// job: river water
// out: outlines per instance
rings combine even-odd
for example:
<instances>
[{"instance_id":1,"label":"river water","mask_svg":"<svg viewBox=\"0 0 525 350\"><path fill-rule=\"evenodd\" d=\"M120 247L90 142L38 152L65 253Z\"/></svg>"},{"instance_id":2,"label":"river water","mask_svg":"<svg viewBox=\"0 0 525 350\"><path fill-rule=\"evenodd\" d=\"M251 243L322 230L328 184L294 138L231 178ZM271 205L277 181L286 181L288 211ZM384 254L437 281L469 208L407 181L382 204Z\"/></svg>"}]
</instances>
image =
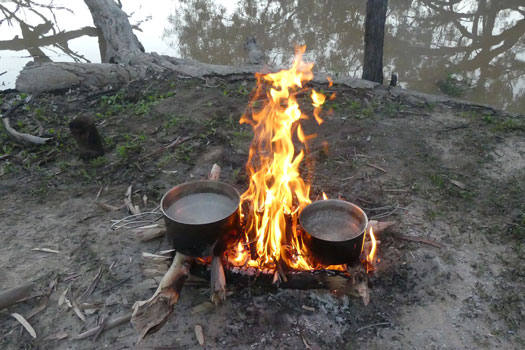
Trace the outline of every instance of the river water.
<instances>
[{"instance_id":1,"label":"river water","mask_svg":"<svg viewBox=\"0 0 525 350\"><path fill-rule=\"evenodd\" d=\"M294 44L307 44L306 58L314 62L318 71L355 77L361 77L363 50L363 27L366 0L247 0L243 1L227 0L122 0L123 9L130 15L130 22L139 28L136 33L146 50L217 64L240 64L245 62L244 42L247 36L255 36L270 62L277 65L287 65L291 59ZM472 101L490 104L518 113L525 113L525 0L461 0L450 1L436 0L390 0L386 25L384 62L386 79L393 72L398 73L400 86L432 94L461 93L461 97ZM52 5L60 7L52 10L42 5L48 5L51 0L35 0L33 7L17 9L16 1L0 0L0 89L13 88L17 74L28 61L37 60L100 62L98 40L93 31L82 27L93 27L92 17L82 0L54 0Z\"/></svg>"}]
</instances>

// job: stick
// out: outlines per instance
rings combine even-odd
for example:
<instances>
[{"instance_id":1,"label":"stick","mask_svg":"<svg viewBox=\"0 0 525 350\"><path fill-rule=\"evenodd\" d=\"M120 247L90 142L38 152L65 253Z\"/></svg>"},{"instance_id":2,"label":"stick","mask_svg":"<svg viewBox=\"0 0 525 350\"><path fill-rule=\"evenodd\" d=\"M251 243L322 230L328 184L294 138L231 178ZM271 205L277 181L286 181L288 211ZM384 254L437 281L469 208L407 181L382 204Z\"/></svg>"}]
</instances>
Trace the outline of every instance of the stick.
<instances>
[{"instance_id":1,"label":"stick","mask_svg":"<svg viewBox=\"0 0 525 350\"><path fill-rule=\"evenodd\" d=\"M19 301L28 297L35 286L33 282L16 287L12 288L0 293L0 310L11 306L15 304Z\"/></svg>"},{"instance_id":2,"label":"stick","mask_svg":"<svg viewBox=\"0 0 525 350\"><path fill-rule=\"evenodd\" d=\"M276 266L276 269L282 282L286 283L288 280L280 262L280 261L276 260L278 259L273 258L273 260Z\"/></svg>"},{"instance_id":3,"label":"stick","mask_svg":"<svg viewBox=\"0 0 525 350\"><path fill-rule=\"evenodd\" d=\"M390 221L382 222L374 220L370 220L368 226L367 231L367 233L370 227L374 230L373 231L374 235L379 235L382 233L387 229L396 224L396 222L394 221Z\"/></svg>"},{"instance_id":4,"label":"stick","mask_svg":"<svg viewBox=\"0 0 525 350\"><path fill-rule=\"evenodd\" d=\"M427 239L420 237L401 235L394 235L394 237L403 240L415 242L430 245L439 248L445 248L443 247L445 246L440 243Z\"/></svg>"},{"instance_id":5,"label":"stick","mask_svg":"<svg viewBox=\"0 0 525 350\"><path fill-rule=\"evenodd\" d=\"M389 322L379 322L381 323L376 323L365 326L360 328L356 330L356 334L357 333L361 331L372 327L386 325L391 325L391 323Z\"/></svg>"},{"instance_id":6,"label":"stick","mask_svg":"<svg viewBox=\"0 0 525 350\"><path fill-rule=\"evenodd\" d=\"M169 269L163 277L157 289L150 299L142 301L137 301L133 306L133 311L131 321L139 335L139 342L149 334L153 334L161 328L168 319L173 311L174 307L178 300L185 281L189 274L190 269L193 262L192 258L181 253L177 252ZM214 164L208 178L211 180L218 180L221 169L217 164Z\"/></svg>"},{"instance_id":7,"label":"stick","mask_svg":"<svg viewBox=\"0 0 525 350\"><path fill-rule=\"evenodd\" d=\"M140 230L135 233L136 238L140 241L142 242L146 242L157 238L162 237L166 234L166 231L164 227L157 227L155 228L148 228Z\"/></svg>"},{"instance_id":8,"label":"stick","mask_svg":"<svg viewBox=\"0 0 525 350\"><path fill-rule=\"evenodd\" d=\"M105 325L100 325L89 330L83 333L76 335L73 339L79 340L87 338L97 334L100 330L105 331L117 327L130 321L132 316L132 314L130 313L123 316L107 321Z\"/></svg>"},{"instance_id":9,"label":"stick","mask_svg":"<svg viewBox=\"0 0 525 350\"><path fill-rule=\"evenodd\" d=\"M367 163L367 166L371 167L384 173L387 173L387 171L383 168L376 165L375 164Z\"/></svg>"},{"instance_id":10,"label":"stick","mask_svg":"<svg viewBox=\"0 0 525 350\"><path fill-rule=\"evenodd\" d=\"M14 140L25 143L36 144L44 144L49 140L52 138L44 138L32 135L25 133L21 133L17 131L10 126L10 122L8 117L3 117L2 120L6 131Z\"/></svg>"},{"instance_id":11,"label":"stick","mask_svg":"<svg viewBox=\"0 0 525 350\"><path fill-rule=\"evenodd\" d=\"M213 256L212 260L210 276L211 288L211 295L210 300L216 305L223 301L225 301L226 297L226 280L224 270L220 256Z\"/></svg>"}]
</instances>

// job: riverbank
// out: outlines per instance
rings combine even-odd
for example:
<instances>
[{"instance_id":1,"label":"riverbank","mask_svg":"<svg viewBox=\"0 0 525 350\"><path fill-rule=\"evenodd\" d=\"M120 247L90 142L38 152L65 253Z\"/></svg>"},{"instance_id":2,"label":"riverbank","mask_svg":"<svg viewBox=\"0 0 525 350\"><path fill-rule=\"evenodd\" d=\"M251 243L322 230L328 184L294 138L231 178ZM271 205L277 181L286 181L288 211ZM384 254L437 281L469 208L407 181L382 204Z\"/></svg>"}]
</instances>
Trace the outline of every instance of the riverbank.
<instances>
[{"instance_id":1,"label":"riverbank","mask_svg":"<svg viewBox=\"0 0 525 350\"><path fill-rule=\"evenodd\" d=\"M321 81L311 83L319 90L338 96L324 106L324 122L320 127L312 120L302 121L306 134L318 134L311 142L311 156L317 166L312 180L314 198L323 191L333 198L341 196L364 207L370 217L387 217L398 222L395 229L381 237L380 266L372 278L371 303L365 307L360 299L339 299L319 291L263 291L254 286L229 286L231 292L225 305L207 308L208 288L186 286L173 315L161 330L141 343L144 348L174 347L198 348L193 326L202 325L208 349L280 348L347 349L366 347L372 349L434 348L438 349L521 348L525 341L523 328L525 236L525 119L488 107L381 87L359 80L338 81L331 87ZM149 299L156 285L142 252L156 253L170 248L165 239L142 243L128 230L110 230L111 220L126 217L124 208L110 212L100 209L95 200L121 208L128 186L133 185L132 201L143 209L154 209L166 190L181 182L204 177L214 162L222 166L221 178L243 191L247 184L244 168L252 135L250 127L238 123L252 92L255 80L244 72L216 77L190 78L180 73L101 92L82 92L75 89L35 96L11 116L11 124L19 131L53 138L46 146L23 146L13 143L2 128L0 132L3 154L0 159L1 231L0 261L4 278L0 282L0 290L34 280L48 297L45 309L29 319L38 336L34 340L4 311L0 323L0 344L7 349L27 348L86 349L106 347L118 349L134 346L136 335L129 324L103 333L98 341L70 339L76 334L93 327L102 317L127 314L136 300ZM106 149L106 155L90 161L79 160L76 144L69 133L68 122L81 115L95 119ZM100 278L91 294L82 298L86 322L81 321L67 303L58 303L67 288L70 296L81 296L101 270ZM8 310L27 317L47 299L41 296L21 303ZM0 93L3 109L24 96L13 92ZM399 239L400 235L419 237L441 244L442 248ZM185 141L167 151L156 152L179 137ZM68 334L69 338L45 340L51 335ZM35 248L58 250L58 254L31 250ZM309 110L306 97L298 102Z\"/></svg>"}]
</instances>

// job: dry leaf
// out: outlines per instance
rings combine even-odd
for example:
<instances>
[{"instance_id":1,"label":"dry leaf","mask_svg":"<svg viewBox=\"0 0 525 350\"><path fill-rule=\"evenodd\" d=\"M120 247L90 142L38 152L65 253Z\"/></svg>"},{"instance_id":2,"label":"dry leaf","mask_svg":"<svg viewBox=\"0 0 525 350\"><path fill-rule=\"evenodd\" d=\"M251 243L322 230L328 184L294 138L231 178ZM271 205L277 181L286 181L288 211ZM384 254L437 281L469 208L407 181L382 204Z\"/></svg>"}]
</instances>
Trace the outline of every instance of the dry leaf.
<instances>
[{"instance_id":1,"label":"dry leaf","mask_svg":"<svg viewBox=\"0 0 525 350\"><path fill-rule=\"evenodd\" d=\"M198 341L201 346L204 346L205 342L204 337L202 326L197 324L196 326L195 324L195 331L196 337Z\"/></svg>"},{"instance_id":2,"label":"dry leaf","mask_svg":"<svg viewBox=\"0 0 525 350\"><path fill-rule=\"evenodd\" d=\"M33 248L32 251L37 251L51 253L57 254L61 253L59 251L47 248Z\"/></svg>"},{"instance_id":3,"label":"dry leaf","mask_svg":"<svg viewBox=\"0 0 525 350\"><path fill-rule=\"evenodd\" d=\"M113 206L103 202L95 202L97 206L98 206L102 209L109 212L115 211L119 210L119 208L115 206Z\"/></svg>"},{"instance_id":4,"label":"dry leaf","mask_svg":"<svg viewBox=\"0 0 525 350\"><path fill-rule=\"evenodd\" d=\"M463 183L459 181L455 180L452 180L451 178L450 182L461 189L466 189L466 185Z\"/></svg>"},{"instance_id":5,"label":"dry leaf","mask_svg":"<svg viewBox=\"0 0 525 350\"><path fill-rule=\"evenodd\" d=\"M43 339L47 341L56 340L60 340L68 337L68 333L64 332L61 332L54 334L47 336L49 337L47 337Z\"/></svg>"},{"instance_id":6,"label":"dry leaf","mask_svg":"<svg viewBox=\"0 0 525 350\"><path fill-rule=\"evenodd\" d=\"M68 286L60 296L58 300L58 306L59 306L63 305L66 300L66 296L69 289L69 287Z\"/></svg>"},{"instance_id":7,"label":"dry leaf","mask_svg":"<svg viewBox=\"0 0 525 350\"><path fill-rule=\"evenodd\" d=\"M306 305L302 305L302 309L309 311L315 312L317 310L313 307L311 307Z\"/></svg>"},{"instance_id":8,"label":"dry leaf","mask_svg":"<svg viewBox=\"0 0 525 350\"><path fill-rule=\"evenodd\" d=\"M170 257L162 255L152 254L153 253L142 252L142 257L147 259L160 260L164 261L165 260L169 260L170 258Z\"/></svg>"},{"instance_id":9,"label":"dry leaf","mask_svg":"<svg viewBox=\"0 0 525 350\"><path fill-rule=\"evenodd\" d=\"M24 317L17 313L11 313L11 316L13 316L27 331L33 338L36 338L36 333L32 326L26 321Z\"/></svg>"},{"instance_id":10,"label":"dry leaf","mask_svg":"<svg viewBox=\"0 0 525 350\"><path fill-rule=\"evenodd\" d=\"M210 309L214 306L213 305L211 302L204 302L200 304L199 304L194 307L193 308L191 313L192 315L209 310Z\"/></svg>"}]
</instances>

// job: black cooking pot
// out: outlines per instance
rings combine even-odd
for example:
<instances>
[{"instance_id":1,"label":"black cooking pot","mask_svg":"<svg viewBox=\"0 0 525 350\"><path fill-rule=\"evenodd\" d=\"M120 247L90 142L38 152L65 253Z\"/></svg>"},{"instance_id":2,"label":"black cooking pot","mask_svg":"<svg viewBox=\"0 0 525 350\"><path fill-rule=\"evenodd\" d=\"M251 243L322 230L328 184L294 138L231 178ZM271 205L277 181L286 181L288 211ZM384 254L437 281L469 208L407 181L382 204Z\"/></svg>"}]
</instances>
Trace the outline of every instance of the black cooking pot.
<instances>
[{"instance_id":1,"label":"black cooking pot","mask_svg":"<svg viewBox=\"0 0 525 350\"><path fill-rule=\"evenodd\" d=\"M238 233L240 225L239 212L240 194L233 186L219 181L206 180L182 183L168 191L161 200L161 207L166 224L168 238L174 249L188 256L203 257L212 255L214 247L218 246L221 238Z\"/></svg>"},{"instance_id":2,"label":"black cooking pot","mask_svg":"<svg viewBox=\"0 0 525 350\"><path fill-rule=\"evenodd\" d=\"M348 264L353 265L359 263L364 241L366 227L368 226L368 219L363 210L354 204L341 200L329 199L314 202L304 208L300 214L299 219L302 228L304 232L304 241L315 260L327 265L331 265Z\"/></svg>"}]
</instances>

